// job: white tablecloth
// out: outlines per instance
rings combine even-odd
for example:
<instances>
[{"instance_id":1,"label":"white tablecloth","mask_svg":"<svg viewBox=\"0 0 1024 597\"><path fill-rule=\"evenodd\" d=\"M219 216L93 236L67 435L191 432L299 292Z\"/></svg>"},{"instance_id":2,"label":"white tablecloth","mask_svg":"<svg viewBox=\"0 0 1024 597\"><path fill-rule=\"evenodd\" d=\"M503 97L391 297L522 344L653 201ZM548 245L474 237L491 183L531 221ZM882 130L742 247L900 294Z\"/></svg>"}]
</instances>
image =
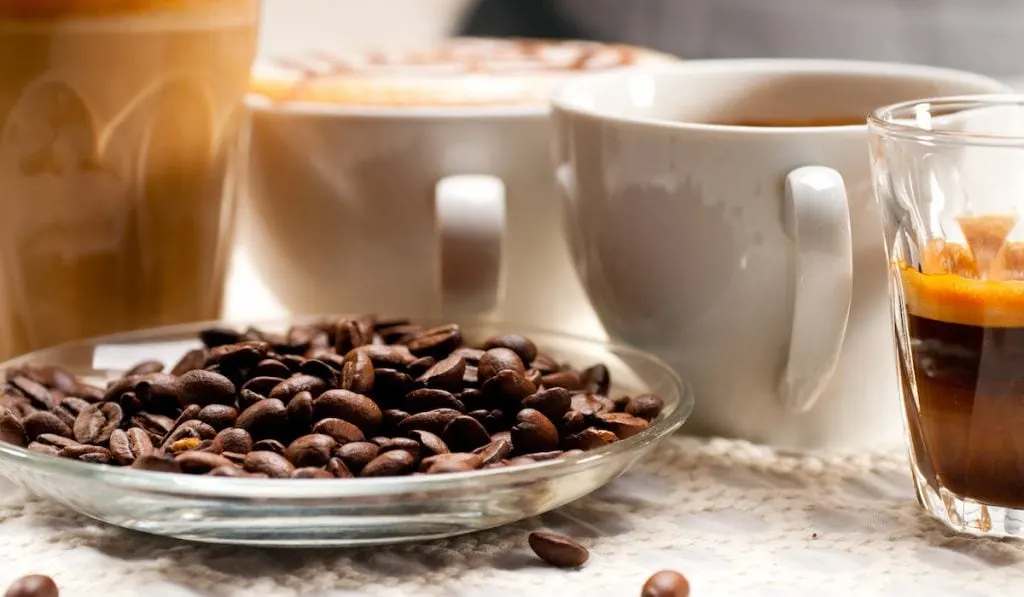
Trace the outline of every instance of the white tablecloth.
<instances>
[{"instance_id":1,"label":"white tablecloth","mask_svg":"<svg viewBox=\"0 0 1024 597\"><path fill-rule=\"evenodd\" d=\"M646 577L660 568L675 568L690 577L694 597L908 596L967 597L1024 594L1024 545L1015 541L982 540L953 536L916 506L902 453L816 456L783 454L742 442L678 437L660 447L655 455L603 490L540 518L478 534L425 544L355 550L271 550L199 545L125 532L93 522L27 496L0 481L0 587L26 572L52 574L68 597L401 596L489 597L522 596L636 596ZM527 533L543 527L575 537L591 550L590 562L580 571L555 570L540 563L526 547Z\"/></svg>"}]
</instances>

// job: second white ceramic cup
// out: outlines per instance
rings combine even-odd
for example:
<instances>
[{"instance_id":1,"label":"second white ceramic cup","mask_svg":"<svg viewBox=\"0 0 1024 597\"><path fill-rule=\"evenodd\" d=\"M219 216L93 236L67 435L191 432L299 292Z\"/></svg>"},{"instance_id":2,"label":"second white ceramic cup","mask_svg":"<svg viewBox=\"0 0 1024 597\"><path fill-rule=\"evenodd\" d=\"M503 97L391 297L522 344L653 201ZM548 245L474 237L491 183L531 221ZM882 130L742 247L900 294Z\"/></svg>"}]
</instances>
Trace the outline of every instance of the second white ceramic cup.
<instances>
[{"instance_id":1,"label":"second white ceramic cup","mask_svg":"<svg viewBox=\"0 0 1024 597\"><path fill-rule=\"evenodd\" d=\"M918 97L1006 91L1004 84L982 76L945 69L865 62L805 60L715 60L687 62L659 72L583 76L566 83L555 95L556 169L562 191L566 231L577 271L609 336L658 352L695 386L697 405L688 428L695 433L725 435L798 448L898 446L903 440L889 314L885 254L869 171L866 126L741 126L733 124L754 121L825 121L866 115L879 106Z\"/></svg>"}]
</instances>

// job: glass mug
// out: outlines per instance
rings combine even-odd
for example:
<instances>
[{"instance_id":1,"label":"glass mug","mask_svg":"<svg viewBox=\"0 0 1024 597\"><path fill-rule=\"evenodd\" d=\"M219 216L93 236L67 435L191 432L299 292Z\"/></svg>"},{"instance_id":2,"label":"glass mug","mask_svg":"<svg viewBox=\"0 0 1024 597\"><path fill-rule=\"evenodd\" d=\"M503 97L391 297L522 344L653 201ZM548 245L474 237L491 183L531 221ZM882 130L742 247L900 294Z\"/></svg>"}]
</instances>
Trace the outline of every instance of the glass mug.
<instances>
[{"instance_id":1,"label":"glass mug","mask_svg":"<svg viewBox=\"0 0 1024 597\"><path fill-rule=\"evenodd\" d=\"M229 174L237 152L249 72L256 53L260 0L110 0L31 2L23 0L0 0L0 189L0 359L71 339L129 329L215 318L219 313L229 254L234 210L234 195Z\"/></svg>"},{"instance_id":2,"label":"glass mug","mask_svg":"<svg viewBox=\"0 0 1024 597\"><path fill-rule=\"evenodd\" d=\"M928 512L955 530L981 535L1006 536L1024 534L1024 223L1024 96L1002 95L919 100L878 109L869 120L872 170L890 265L890 283L899 372L913 475L919 501Z\"/></svg>"}]
</instances>

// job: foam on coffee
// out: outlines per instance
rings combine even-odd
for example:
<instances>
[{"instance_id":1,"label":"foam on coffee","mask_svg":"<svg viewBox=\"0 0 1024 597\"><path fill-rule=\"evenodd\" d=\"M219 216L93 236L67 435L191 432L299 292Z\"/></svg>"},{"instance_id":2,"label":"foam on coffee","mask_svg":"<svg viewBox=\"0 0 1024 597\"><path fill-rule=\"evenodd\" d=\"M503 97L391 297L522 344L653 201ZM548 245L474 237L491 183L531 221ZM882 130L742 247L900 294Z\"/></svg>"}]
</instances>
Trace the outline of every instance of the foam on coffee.
<instances>
[{"instance_id":1,"label":"foam on coffee","mask_svg":"<svg viewBox=\"0 0 1024 597\"><path fill-rule=\"evenodd\" d=\"M394 52L347 53L320 51L298 55L267 58L254 67L252 90L255 97L274 102L292 101L367 106L467 106L545 104L552 87L570 73L628 68L676 62L678 58L637 47L581 41L510 39L456 38L423 50Z\"/></svg>"}]
</instances>

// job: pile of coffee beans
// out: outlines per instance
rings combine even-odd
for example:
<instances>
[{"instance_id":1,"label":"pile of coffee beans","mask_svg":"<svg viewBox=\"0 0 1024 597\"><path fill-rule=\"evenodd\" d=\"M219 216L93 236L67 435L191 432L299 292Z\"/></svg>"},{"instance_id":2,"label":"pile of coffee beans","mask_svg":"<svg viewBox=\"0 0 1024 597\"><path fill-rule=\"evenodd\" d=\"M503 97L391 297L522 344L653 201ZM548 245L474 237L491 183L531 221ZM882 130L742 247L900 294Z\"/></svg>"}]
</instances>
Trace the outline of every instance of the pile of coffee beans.
<instances>
[{"instance_id":1,"label":"pile of coffee beans","mask_svg":"<svg viewBox=\"0 0 1024 597\"><path fill-rule=\"evenodd\" d=\"M296 326L281 335L255 329L208 329L199 334L204 347L189 352L168 371L160 361L143 361L101 389L56 366L27 366L7 371L0 396L0 439L36 452L87 462L166 472L234 477L285 478L347 478L459 472L527 464L602 447L644 431L663 409L663 400L652 395L610 397L610 371L602 364L579 370L543 355L529 338L512 333L491 337L478 347L466 346L459 325L424 328L405 320L361 316Z\"/></svg>"}]
</instances>

